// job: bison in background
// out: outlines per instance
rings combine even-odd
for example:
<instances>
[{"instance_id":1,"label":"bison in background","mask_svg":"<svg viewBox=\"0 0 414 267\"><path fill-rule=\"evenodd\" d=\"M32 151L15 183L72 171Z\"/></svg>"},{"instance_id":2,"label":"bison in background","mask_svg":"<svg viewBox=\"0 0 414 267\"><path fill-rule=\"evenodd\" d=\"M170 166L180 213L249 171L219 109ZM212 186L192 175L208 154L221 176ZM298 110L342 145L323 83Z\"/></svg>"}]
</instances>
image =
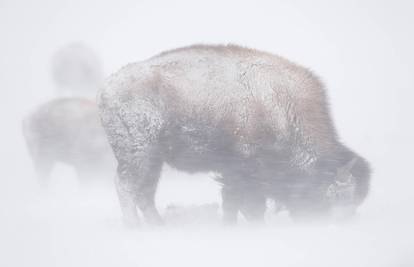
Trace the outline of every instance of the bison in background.
<instances>
[{"instance_id":1,"label":"bison in background","mask_svg":"<svg viewBox=\"0 0 414 267\"><path fill-rule=\"evenodd\" d=\"M55 85L57 97L83 97L95 99L96 93L103 80L103 71L99 56L95 52L95 51L86 45L80 42L74 42L62 47L53 55L51 65L51 74Z\"/></svg>"},{"instance_id":2,"label":"bison in background","mask_svg":"<svg viewBox=\"0 0 414 267\"><path fill-rule=\"evenodd\" d=\"M109 78L98 94L98 104L103 125L118 162L117 187L125 222L133 225L139 221L137 207L149 223L162 223L161 218L155 206L154 199L163 162L186 172L202 172L213 171L221 174L218 180L222 185L222 205L224 222L235 223L239 211L250 221L263 220L266 199L270 198L282 203L294 218L329 217L338 207L350 215L367 196L369 185L369 166L364 159L343 145L338 139L328 108L324 86L311 72L281 57L264 52L232 45L222 46L197 45L165 52L144 61L127 65Z\"/></svg>"},{"instance_id":3,"label":"bison in background","mask_svg":"<svg viewBox=\"0 0 414 267\"><path fill-rule=\"evenodd\" d=\"M23 119L23 134L37 173L42 184L48 183L52 169L57 162L65 163L75 168L81 182L104 176L112 176L115 171L115 160L100 122L97 106L95 102L96 91L102 81L102 70L100 61L92 49L81 43L71 43L58 50L52 58L52 76L55 82L56 90L56 98L38 106L34 111Z\"/></svg>"},{"instance_id":4,"label":"bison in background","mask_svg":"<svg viewBox=\"0 0 414 267\"><path fill-rule=\"evenodd\" d=\"M41 184L45 184L49 183L50 175L54 165L58 162L64 163L74 167L81 183L104 177L112 176L115 171L115 160L105 134L99 120L98 110L95 102L81 98L61 98L47 102L39 107L27 117L23 121L23 132L28 149Z\"/></svg>"}]
</instances>

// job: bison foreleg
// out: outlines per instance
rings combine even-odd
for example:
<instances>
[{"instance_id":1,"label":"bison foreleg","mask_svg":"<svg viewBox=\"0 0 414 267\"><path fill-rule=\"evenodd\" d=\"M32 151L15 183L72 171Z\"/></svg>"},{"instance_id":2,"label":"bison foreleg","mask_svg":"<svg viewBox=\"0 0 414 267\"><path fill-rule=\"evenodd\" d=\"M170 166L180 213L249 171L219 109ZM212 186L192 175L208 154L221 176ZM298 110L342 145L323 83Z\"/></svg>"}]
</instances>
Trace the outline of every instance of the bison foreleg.
<instances>
[{"instance_id":1,"label":"bison foreleg","mask_svg":"<svg viewBox=\"0 0 414 267\"><path fill-rule=\"evenodd\" d=\"M237 221L238 212L240 211L248 222L261 222L264 220L264 216L266 205L266 199L264 195L261 191L257 186L251 185L247 185L241 181L234 181L228 184L224 184L222 190L222 202L223 222L227 224L235 224Z\"/></svg>"},{"instance_id":2,"label":"bison foreleg","mask_svg":"<svg viewBox=\"0 0 414 267\"><path fill-rule=\"evenodd\" d=\"M45 188L50 184L51 176L51 172L55 163L54 160L47 158L43 158L40 156L38 157L33 159L34 163L34 167L38 178L39 183L41 187Z\"/></svg>"},{"instance_id":3,"label":"bison foreleg","mask_svg":"<svg viewBox=\"0 0 414 267\"><path fill-rule=\"evenodd\" d=\"M222 195L222 212L223 214L222 219L225 224L233 225L237 223L237 218L239 210L241 206L241 196L238 191L236 187L229 185L223 185L221 193Z\"/></svg>"},{"instance_id":4,"label":"bison foreleg","mask_svg":"<svg viewBox=\"0 0 414 267\"><path fill-rule=\"evenodd\" d=\"M243 214L247 221L251 222L260 223L264 221L264 215L266 207L266 199L264 195L262 193L248 190L250 191L245 191L244 195L243 196L243 201L241 209L242 214Z\"/></svg>"}]
</instances>

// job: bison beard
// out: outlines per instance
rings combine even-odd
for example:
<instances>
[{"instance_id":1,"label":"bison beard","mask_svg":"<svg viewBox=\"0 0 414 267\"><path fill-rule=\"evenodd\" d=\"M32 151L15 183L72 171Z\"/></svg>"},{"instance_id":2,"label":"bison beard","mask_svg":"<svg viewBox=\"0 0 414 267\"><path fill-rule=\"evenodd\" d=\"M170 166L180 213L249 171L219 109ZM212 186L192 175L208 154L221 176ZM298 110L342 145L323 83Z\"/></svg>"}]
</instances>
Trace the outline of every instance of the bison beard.
<instances>
[{"instance_id":1,"label":"bison beard","mask_svg":"<svg viewBox=\"0 0 414 267\"><path fill-rule=\"evenodd\" d=\"M353 211L367 195L369 184L369 166L364 160L339 142L329 113L323 86L311 72L278 56L255 50L232 45L222 46L209 46L199 45L168 51L144 61L128 65L110 77L98 94L101 119L118 162L117 188L125 221L130 224L138 223L137 207L141 210L146 220L151 223L161 223L161 218L155 206L154 198L163 162L180 170L191 172L213 171L219 173L222 186L222 205L224 222L235 223L239 211L250 221L263 220L266 198L272 198L284 204L294 218L323 217L330 215L336 207L346 207Z\"/></svg>"}]
</instances>

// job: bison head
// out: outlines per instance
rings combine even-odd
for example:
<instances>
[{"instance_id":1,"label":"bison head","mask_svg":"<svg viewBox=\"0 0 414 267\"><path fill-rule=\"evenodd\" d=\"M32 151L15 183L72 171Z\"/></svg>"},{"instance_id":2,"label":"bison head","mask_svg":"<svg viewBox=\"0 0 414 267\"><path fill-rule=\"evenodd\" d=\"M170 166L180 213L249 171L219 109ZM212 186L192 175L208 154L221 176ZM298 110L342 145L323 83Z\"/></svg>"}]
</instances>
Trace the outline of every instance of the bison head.
<instances>
[{"instance_id":1,"label":"bison head","mask_svg":"<svg viewBox=\"0 0 414 267\"><path fill-rule=\"evenodd\" d=\"M267 168L264 174L268 177L266 185L268 196L284 204L293 216L300 219L304 218L332 216L335 219L343 219L351 216L366 197L369 185L369 166L363 158L350 151L342 152L340 153L335 153L319 159L311 169L306 170L286 167L284 168L279 164L274 168Z\"/></svg>"},{"instance_id":2,"label":"bison head","mask_svg":"<svg viewBox=\"0 0 414 267\"><path fill-rule=\"evenodd\" d=\"M367 163L360 156L353 156L352 158L340 166L333 172L334 174L333 178L329 179L328 185L324 189L324 197L330 205L334 217L339 218L343 218L348 217L354 214L357 207L365 198L368 192L369 182L369 168Z\"/></svg>"}]
</instances>

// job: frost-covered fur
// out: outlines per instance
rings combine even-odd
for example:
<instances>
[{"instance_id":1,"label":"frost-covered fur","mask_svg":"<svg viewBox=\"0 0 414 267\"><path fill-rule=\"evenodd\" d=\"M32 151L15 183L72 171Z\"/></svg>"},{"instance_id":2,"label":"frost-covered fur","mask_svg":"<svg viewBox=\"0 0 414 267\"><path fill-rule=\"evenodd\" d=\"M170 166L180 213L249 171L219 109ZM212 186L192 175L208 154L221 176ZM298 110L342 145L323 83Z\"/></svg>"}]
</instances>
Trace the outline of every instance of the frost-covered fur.
<instances>
[{"instance_id":1,"label":"frost-covered fur","mask_svg":"<svg viewBox=\"0 0 414 267\"><path fill-rule=\"evenodd\" d=\"M55 163L60 162L73 166L76 170L81 182L89 181L93 178L103 178L100 176L113 176L112 172L115 172L115 160L105 134L100 123L97 106L94 102L86 99L78 98L63 98L50 101L40 106L23 120L23 133L36 170L40 179L40 183L47 184L50 178L50 174Z\"/></svg>"},{"instance_id":2,"label":"frost-covered fur","mask_svg":"<svg viewBox=\"0 0 414 267\"><path fill-rule=\"evenodd\" d=\"M213 171L221 174L223 216L225 221L234 222L240 210L248 220L263 219L266 197L272 197L284 203L293 216L327 214L333 206L344 205L355 207L364 199L368 191L369 169L366 161L339 143L328 109L323 85L311 72L283 58L267 53L234 45L220 46L198 45L165 52L142 62L127 65L108 79L104 87L97 95L103 124L118 161L118 190L124 215L129 222L137 221L136 204L149 222L160 222L160 217L154 205L154 196L163 162L188 172Z\"/></svg>"}]
</instances>

